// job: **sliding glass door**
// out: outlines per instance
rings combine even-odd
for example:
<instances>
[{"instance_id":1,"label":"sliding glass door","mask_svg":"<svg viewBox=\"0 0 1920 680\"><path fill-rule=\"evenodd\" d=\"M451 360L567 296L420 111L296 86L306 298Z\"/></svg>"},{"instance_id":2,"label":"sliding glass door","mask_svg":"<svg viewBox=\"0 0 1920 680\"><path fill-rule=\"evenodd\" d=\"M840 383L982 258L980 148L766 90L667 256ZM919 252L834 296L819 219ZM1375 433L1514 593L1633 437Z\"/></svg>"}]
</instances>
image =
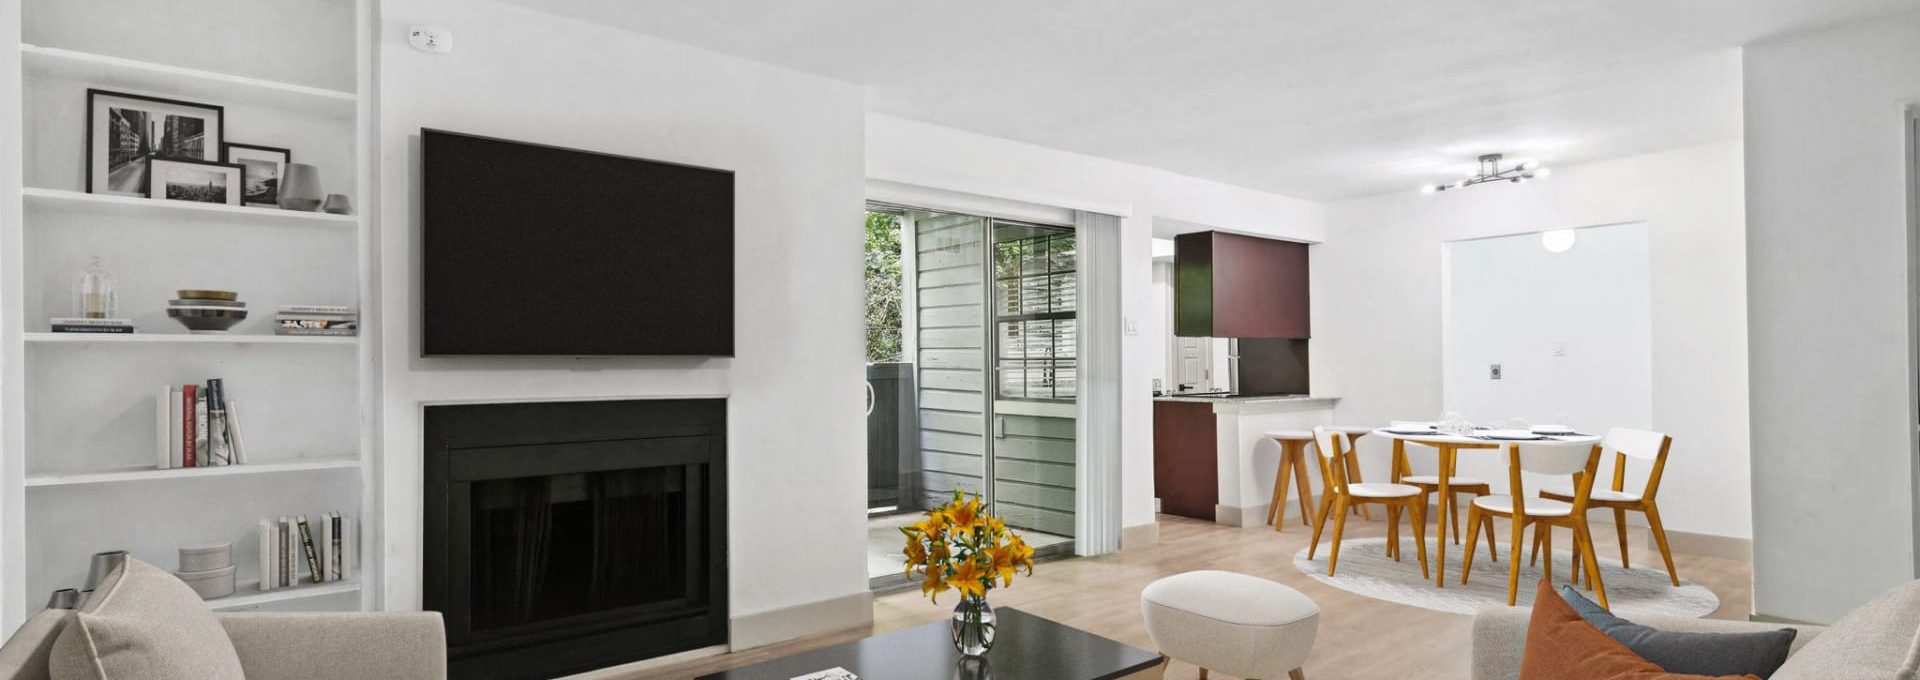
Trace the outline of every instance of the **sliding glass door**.
<instances>
[{"instance_id":1,"label":"sliding glass door","mask_svg":"<svg viewBox=\"0 0 1920 680\"><path fill-rule=\"evenodd\" d=\"M944 503L956 490L985 497L996 511L1038 548L1071 553L1074 533L1078 324L1075 239L1072 227L1023 223L980 216L870 205L869 226L877 219L893 220L899 235L900 304L898 369L869 364L870 395L888 391L874 376L892 375L911 406L895 412L883 405L871 413L899 413L898 460L874 449L873 433L891 431L870 419L870 487L884 486L888 473L872 473L880 465L898 470L898 494L870 488L870 507L882 496L898 498L890 510L905 515ZM874 535L899 522L876 510ZM870 237L869 307L877 291L871 275L874 254ZM872 560L874 574L888 563ZM870 327L869 356L876 336Z\"/></svg>"}]
</instances>

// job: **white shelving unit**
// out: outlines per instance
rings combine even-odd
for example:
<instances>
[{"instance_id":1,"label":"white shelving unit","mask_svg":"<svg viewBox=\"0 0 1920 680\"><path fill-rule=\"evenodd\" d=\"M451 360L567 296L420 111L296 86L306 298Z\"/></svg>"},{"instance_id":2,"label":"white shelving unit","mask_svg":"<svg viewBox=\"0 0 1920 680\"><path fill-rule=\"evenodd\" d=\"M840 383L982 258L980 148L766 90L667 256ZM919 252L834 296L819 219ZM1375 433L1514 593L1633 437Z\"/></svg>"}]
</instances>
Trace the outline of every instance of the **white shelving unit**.
<instances>
[{"instance_id":1,"label":"white shelving unit","mask_svg":"<svg viewBox=\"0 0 1920 680\"><path fill-rule=\"evenodd\" d=\"M19 95L0 97L0 637L13 630L57 587L77 586L92 552L122 548L163 568L175 568L177 547L232 540L240 574L237 594L207 602L212 609L373 609L377 606L379 526L374 483L379 379L375 299L376 130L372 115L375 0L256 0L275 9L197 18L227 36L217 45L137 21L102 25L90 18L143 0L26 0L0 4L0 28L14 39L0 45L0 91ZM224 106L223 140L291 148L296 161L320 164L326 191L350 194L360 214L339 215L89 194L83 188L85 95L89 88ZM121 445L152 439L156 387L215 378L223 378L236 399L246 403L249 465L167 470L151 467L152 448ZM258 591L256 530L262 518L332 510L353 514L358 524L354 580ZM138 319L133 335L48 333L47 316L65 316L66 287L82 264L73 258L97 252L121 280L121 314ZM190 335L163 316L174 288L215 287L227 280L258 315L231 334ZM357 304L363 320L359 337L276 336L267 331L276 304ZM304 59L247 59L254 54L291 49Z\"/></svg>"}]
</instances>

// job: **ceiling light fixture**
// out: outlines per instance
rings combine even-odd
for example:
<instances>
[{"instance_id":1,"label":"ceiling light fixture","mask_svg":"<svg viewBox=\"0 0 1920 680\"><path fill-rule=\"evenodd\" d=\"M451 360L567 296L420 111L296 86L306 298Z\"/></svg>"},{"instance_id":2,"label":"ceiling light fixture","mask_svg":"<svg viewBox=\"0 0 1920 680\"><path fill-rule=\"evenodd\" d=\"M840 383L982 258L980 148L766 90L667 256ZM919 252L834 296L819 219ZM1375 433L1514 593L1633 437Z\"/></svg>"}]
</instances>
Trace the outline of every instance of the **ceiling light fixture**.
<instances>
[{"instance_id":1,"label":"ceiling light fixture","mask_svg":"<svg viewBox=\"0 0 1920 680\"><path fill-rule=\"evenodd\" d=\"M1478 157L1479 167L1465 179L1453 183L1424 185L1421 189L1422 193L1430 194L1492 182L1502 182L1519 183L1549 174L1548 169L1540 166L1536 161L1527 160L1503 169L1500 162L1504 159L1503 154L1488 154Z\"/></svg>"}]
</instances>

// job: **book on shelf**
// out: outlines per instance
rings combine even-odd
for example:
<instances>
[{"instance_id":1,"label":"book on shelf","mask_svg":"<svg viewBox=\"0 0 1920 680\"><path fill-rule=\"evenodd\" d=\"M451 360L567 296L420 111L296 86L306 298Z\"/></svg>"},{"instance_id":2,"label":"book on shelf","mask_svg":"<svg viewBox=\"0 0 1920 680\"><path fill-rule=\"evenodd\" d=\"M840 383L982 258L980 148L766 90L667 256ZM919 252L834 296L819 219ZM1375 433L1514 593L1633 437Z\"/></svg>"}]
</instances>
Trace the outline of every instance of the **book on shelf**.
<instances>
[{"instance_id":1,"label":"book on shelf","mask_svg":"<svg viewBox=\"0 0 1920 680\"><path fill-rule=\"evenodd\" d=\"M357 308L351 306L331 305L287 304L278 306L276 312L281 315L310 315L357 316Z\"/></svg>"},{"instance_id":2,"label":"book on shelf","mask_svg":"<svg viewBox=\"0 0 1920 680\"><path fill-rule=\"evenodd\" d=\"M328 511L311 519L306 515L260 519L257 530L260 547L259 563L262 577L259 586L262 591L302 585L301 571L305 569L308 584L344 581L352 577L355 550L354 541L354 523L339 511Z\"/></svg>"},{"instance_id":3,"label":"book on shelf","mask_svg":"<svg viewBox=\"0 0 1920 680\"><path fill-rule=\"evenodd\" d=\"M286 336L331 337L352 337L357 336L357 328L303 329L296 329L280 328L275 331L277 335Z\"/></svg>"},{"instance_id":4,"label":"book on shelf","mask_svg":"<svg viewBox=\"0 0 1920 680\"><path fill-rule=\"evenodd\" d=\"M50 331L57 333L132 333L135 329L133 321L128 318L53 317L49 319Z\"/></svg>"},{"instance_id":5,"label":"book on shelf","mask_svg":"<svg viewBox=\"0 0 1920 680\"><path fill-rule=\"evenodd\" d=\"M358 319L326 318L290 318L283 317L275 319L277 329L294 330L350 330L357 329Z\"/></svg>"},{"instance_id":6,"label":"book on shelf","mask_svg":"<svg viewBox=\"0 0 1920 680\"><path fill-rule=\"evenodd\" d=\"M238 412L223 379L215 378L202 385L163 386L159 389L156 408L156 466L161 469L223 466L245 464L247 459Z\"/></svg>"}]
</instances>

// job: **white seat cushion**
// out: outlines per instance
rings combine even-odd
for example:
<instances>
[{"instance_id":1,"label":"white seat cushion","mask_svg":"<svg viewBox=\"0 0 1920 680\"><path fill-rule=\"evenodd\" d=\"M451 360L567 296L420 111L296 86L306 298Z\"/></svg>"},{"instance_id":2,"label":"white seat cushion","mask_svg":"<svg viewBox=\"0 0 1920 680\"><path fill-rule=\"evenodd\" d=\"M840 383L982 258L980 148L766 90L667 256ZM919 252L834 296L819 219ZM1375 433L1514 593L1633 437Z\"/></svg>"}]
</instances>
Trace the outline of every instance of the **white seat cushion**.
<instances>
[{"instance_id":1,"label":"white seat cushion","mask_svg":"<svg viewBox=\"0 0 1920 680\"><path fill-rule=\"evenodd\" d=\"M1266 432L1264 436L1275 439L1312 441L1314 437L1312 431L1298 430L1278 430Z\"/></svg>"},{"instance_id":2,"label":"white seat cushion","mask_svg":"<svg viewBox=\"0 0 1920 680\"><path fill-rule=\"evenodd\" d=\"M1487 480L1472 477L1454 476L1449 479L1449 486L1482 486L1490 484ZM1415 475L1402 478L1401 483L1421 485L1437 485L1439 481L1438 475Z\"/></svg>"},{"instance_id":3,"label":"white seat cushion","mask_svg":"<svg viewBox=\"0 0 1920 680\"><path fill-rule=\"evenodd\" d=\"M1348 490L1353 496L1369 498L1394 498L1416 496L1423 492L1420 488L1404 484L1382 483L1349 483Z\"/></svg>"},{"instance_id":4,"label":"white seat cushion","mask_svg":"<svg viewBox=\"0 0 1920 680\"><path fill-rule=\"evenodd\" d=\"M1633 502L1641 499L1640 493L1613 491L1609 489L1595 488L1591 493L1591 499L1597 501L1608 501ZM1568 487L1547 488L1541 492L1553 498L1571 499L1575 496L1573 488Z\"/></svg>"},{"instance_id":5,"label":"white seat cushion","mask_svg":"<svg viewBox=\"0 0 1920 680\"><path fill-rule=\"evenodd\" d=\"M1371 432L1376 428L1356 426L1339 426L1338 425L1327 428L1331 430L1347 434L1351 437L1363 435Z\"/></svg>"},{"instance_id":6,"label":"white seat cushion","mask_svg":"<svg viewBox=\"0 0 1920 680\"><path fill-rule=\"evenodd\" d=\"M1281 678L1302 665L1309 655L1317 633L1319 608L1311 599L1287 586L1256 577L1224 571L1194 571L1167 577L1146 586L1140 598L1148 635L1161 653L1228 676L1257 678Z\"/></svg>"},{"instance_id":7,"label":"white seat cushion","mask_svg":"<svg viewBox=\"0 0 1920 680\"><path fill-rule=\"evenodd\" d=\"M1318 614L1320 609L1310 598L1283 584L1248 575L1225 571L1201 570L1166 577L1152 583L1142 591L1143 602L1194 614L1227 624L1250 626L1279 626L1294 623Z\"/></svg>"},{"instance_id":8,"label":"white seat cushion","mask_svg":"<svg viewBox=\"0 0 1920 680\"><path fill-rule=\"evenodd\" d=\"M1571 504L1555 500L1528 497L1523 500L1526 514L1533 517L1550 517L1569 516L1573 510ZM1473 501L1473 505L1488 511L1510 514L1515 506L1512 496L1499 495L1477 496Z\"/></svg>"}]
</instances>

